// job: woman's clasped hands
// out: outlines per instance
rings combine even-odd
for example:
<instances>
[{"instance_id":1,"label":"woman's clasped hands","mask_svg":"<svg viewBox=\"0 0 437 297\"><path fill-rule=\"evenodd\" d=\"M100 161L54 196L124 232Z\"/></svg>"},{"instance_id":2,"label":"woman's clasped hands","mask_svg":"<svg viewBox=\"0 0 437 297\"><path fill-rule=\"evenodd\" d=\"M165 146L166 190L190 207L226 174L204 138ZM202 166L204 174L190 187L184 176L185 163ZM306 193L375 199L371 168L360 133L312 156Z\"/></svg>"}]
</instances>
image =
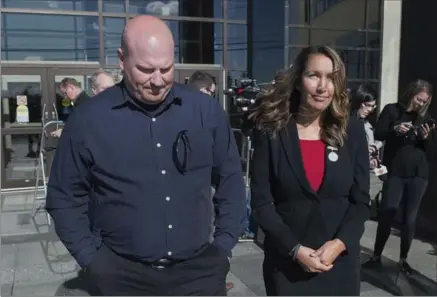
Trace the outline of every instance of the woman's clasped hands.
<instances>
[{"instance_id":1,"label":"woman's clasped hands","mask_svg":"<svg viewBox=\"0 0 437 297\"><path fill-rule=\"evenodd\" d=\"M297 262L301 265L306 272L319 273L330 271L334 267L333 263L341 253L345 250L345 246L343 242L338 239L335 239L327 242L317 250L304 246L300 246L298 251L296 257Z\"/></svg>"}]
</instances>

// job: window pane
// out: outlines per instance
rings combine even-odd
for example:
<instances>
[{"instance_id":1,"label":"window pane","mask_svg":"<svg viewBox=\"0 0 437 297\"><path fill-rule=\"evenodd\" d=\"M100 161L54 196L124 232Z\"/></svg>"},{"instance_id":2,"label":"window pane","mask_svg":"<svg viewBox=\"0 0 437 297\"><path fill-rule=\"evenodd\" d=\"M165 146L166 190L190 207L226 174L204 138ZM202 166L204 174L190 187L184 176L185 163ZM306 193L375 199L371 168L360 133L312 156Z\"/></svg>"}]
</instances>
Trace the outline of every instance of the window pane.
<instances>
[{"instance_id":1,"label":"window pane","mask_svg":"<svg viewBox=\"0 0 437 297\"><path fill-rule=\"evenodd\" d=\"M222 18L222 0L184 0L174 1L165 0L161 1L153 0L129 0L129 14L148 14L160 16L179 16L202 17L211 17Z\"/></svg>"},{"instance_id":2,"label":"window pane","mask_svg":"<svg viewBox=\"0 0 437 297\"><path fill-rule=\"evenodd\" d=\"M302 50L304 48L294 47L289 47L288 49L289 67L294 63L294 61L298 55Z\"/></svg>"},{"instance_id":3,"label":"window pane","mask_svg":"<svg viewBox=\"0 0 437 297\"><path fill-rule=\"evenodd\" d=\"M247 0L227 0L227 16L229 19L233 19L246 20L247 18L247 9L248 5ZM253 0L256 1L266 1L264 0Z\"/></svg>"},{"instance_id":4,"label":"window pane","mask_svg":"<svg viewBox=\"0 0 437 297\"><path fill-rule=\"evenodd\" d=\"M198 64L222 64L223 58L223 31L222 24L217 23L201 22L177 21L166 21L172 31L175 41L175 62L189 64L189 63Z\"/></svg>"},{"instance_id":5,"label":"window pane","mask_svg":"<svg viewBox=\"0 0 437 297\"><path fill-rule=\"evenodd\" d=\"M114 13L120 13L124 14L126 10L125 9L125 0L106 0L102 1L103 8L103 12Z\"/></svg>"},{"instance_id":6,"label":"window pane","mask_svg":"<svg viewBox=\"0 0 437 297\"><path fill-rule=\"evenodd\" d=\"M326 45L348 47L365 47L365 32L355 31L326 30L311 29L311 45Z\"/></svg>"},{"instance_id":7,"label":"window pane","mask_svg":"<svg viewBox=\"0 0 437 297\"><path fill-rule=\"evenodd\" d=\"M367 11L368 17L368 21L367 28L370 29L377 30L381 30L381 4L382 0L367 0L367 7L368 7Z\"/></svg>"},{"instance_id":8,"label":"window pane","mask_svg":"<svg viewBox=\"0 0 437 297\"><path fill-rule=\"evenodd\" d=\"M244 71L248 70L247 69L247 26L238 24L228 24L228 60L229 65L226 65L226 68L231 69L236 69Z\"/></svg>"},{"instance_id":9,"label":"window pane","mask_svg":"<svg viewBox=\"0 0 437 297\"><path fill-rule=\"evenodd\" d=\"M381 46L380 40L381 34L380 32L367 32L367 47L369 48L376 49L380 50Z\"/></svg>"},{"instance_id":10,"label":"window pane","mask_svg":"<svg viewBox=\"0 0 437 297\"><path fill-rule=\"evenodd\" d=\"M287 1L288 7L288 20L286 20L286 24L293 25L309 25L309 15L310 1L312 0L293 0L291 1ZM254 0L257 1L265 1L263 0Z\"/></svg>"},{"instance_id":11,"label":"window pane","mask_svg":"<svg viewBox=\"0 0 437 297\"><path fill-rule=\"evenodd\" d=\"M309 39L310 35L310 29L305 29L288 27L288 33L289 37L288 44L292 46L300 45L301 46L308 46L310 41Z\"/></svg>"},{"instance_id":12,"label":"window pane","mask_svg":"<svg viewBox=\"0 0 437 297\"><path fill-rule=\"evenodd\" d=\"M122 33L125 23L125 18L117 18L103 17L104 29L104 56L105 64L110 65L114 65L118 64L117 50L120 46L121 42L121 37Z\"/></svg>"},{"instance_id":13,"label":"window pane","mask_svg":"<svg viewBox=\"0 0 437 297\"><path fill-rule=\"evenodd\" d=\"M40 148L40 134L22 134L20 135L4 135L2 138L4 163L3 166L5 175L4 179L8 181L25 180L32 180L36 178L38 153Z\"/></svg>"},{"instance_id":14,"label":"window pane","mask_svg":"<svg viewBox=\"0 0 437 297\"><path fill-rule=\"evenodd\" d=\"M344 63L345 64L347 77L350 79L364 79L365 55L365 51L357 50L338 50L338 52Z\"/></svg>"},{"instance_id":15,"label":"window pane","mask_svg":"<svg viewBox=\"0 0 437 297\"><path fill-rule=\"evenodd\" d=\"M374 79L379 79L380 77L380 73L381 61L380 52L379 50L377 51L368 51L367 54L367 78Z\"/></svg>"},{"instance_id":16,"label":"window pane","mask_svg":"<svg viewBox=\"0 0 437 297\"><path fill-rule=\"evenodd\" d=\"M20 117L19 104L20 106L20 96L24 96L26 103L25 105L28 112L28 123L40 123L42 115L41 111L42 105L41 79L40 75L28 75L25 74L21 75L1 75L1 96L2 100L1 103L2 115L1 119L3 128L11 128L23 125L25 121Z\"/></svg>"},{"instance_id":17,"label":"window pane","mask_svg":"<svg viewBox=\"0 0 437 297\"><path fill-rule=\"evenodd\" d=\"M38 9L43 9L64 10L87 11L98 11L97 2L99 1L81 0L57 0L59 1L51 0L42 1L36 0L2 0L2 7L7 8L15 8Z\"/></svg>"},{"instance_id":18,"label":"window pane","mask_svg":"<svg viewBox=\"0 0 437 297\"><path fill-rule=\"evenodd\" d=\"M311 25L316 28L326 28L344 30L361 29L365 28L365 9L366 1L362 0L349 0L345 1L341 0L311 0Z\"/></svg>"},{"instance_id":19,"label":"window pane","mask_svg":"<svg viewBox=\"0 0 437 297\"><path fill-rule=\"evenodd\" d=\"M64 61L99 61L98 23L98 18L93 16L75 16L3 13L2 14L2 59L7 60L41 60Z\"/></svg>"}]
</instances>

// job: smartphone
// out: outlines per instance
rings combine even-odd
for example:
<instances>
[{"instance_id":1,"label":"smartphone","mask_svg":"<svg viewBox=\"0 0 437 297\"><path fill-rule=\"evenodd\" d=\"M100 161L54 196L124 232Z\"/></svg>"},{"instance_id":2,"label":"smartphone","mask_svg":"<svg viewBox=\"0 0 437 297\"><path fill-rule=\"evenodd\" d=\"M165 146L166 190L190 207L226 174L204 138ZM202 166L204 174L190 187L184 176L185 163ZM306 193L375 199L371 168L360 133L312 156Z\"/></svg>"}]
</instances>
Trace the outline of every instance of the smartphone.
<instances>
[{"instance_id":1,"label":"smartphone","mask_svg":"<svg viewBox=\"0 0 437 297\"><path fill-rule=\"evenodd\" d=\"M428 119L425 123L426 124L430 127L431 127L436 124L436 121L433 119L432 118Z\"/></svg>"}]
</instances>

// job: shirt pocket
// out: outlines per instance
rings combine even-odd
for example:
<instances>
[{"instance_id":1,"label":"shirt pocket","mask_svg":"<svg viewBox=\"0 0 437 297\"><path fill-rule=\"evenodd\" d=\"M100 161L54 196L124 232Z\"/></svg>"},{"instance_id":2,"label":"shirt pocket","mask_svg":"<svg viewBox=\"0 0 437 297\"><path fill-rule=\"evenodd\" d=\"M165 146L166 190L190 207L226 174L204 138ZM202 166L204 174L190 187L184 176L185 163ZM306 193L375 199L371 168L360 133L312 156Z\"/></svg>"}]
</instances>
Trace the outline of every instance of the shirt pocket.
<instances>
[{"instance_id":1,"label":"shirt pocket","mask_svg":"<svg viewBox=\"0 0 437 297\"><path fill-rule=\"evenodd\" d=\"M212 132L208 129L195 129L187 131L187 136L189 144L187 160L187 171L191 172L207 168L212 168L213 162L213 145Z\"/></svg>"}]
</instances>

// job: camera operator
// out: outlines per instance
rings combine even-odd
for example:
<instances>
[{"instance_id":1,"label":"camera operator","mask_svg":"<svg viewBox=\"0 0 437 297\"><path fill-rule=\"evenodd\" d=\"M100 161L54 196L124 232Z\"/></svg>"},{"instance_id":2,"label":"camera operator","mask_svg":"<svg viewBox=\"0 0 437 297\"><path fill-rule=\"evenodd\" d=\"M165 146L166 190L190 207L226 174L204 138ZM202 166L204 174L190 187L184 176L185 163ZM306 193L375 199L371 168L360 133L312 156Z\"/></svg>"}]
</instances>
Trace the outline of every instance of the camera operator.
<instances>
[{"instance_id":1,"label":"camera operator","mask_svg":"<svg viewBox=\"0 0 437 297\"><path fill-rule=\"evenodd\" d=\"M374 111L376 107L376 103L377 93L371 86L366 84L362 84L355 89L351 91L350 96L350 115L356 117L364 123L365 130L369 147L370 163L370 168L373 169L377 167L379 163L379 151L382 147L383 143L379 141L375 141L373 127L368 119L369 115Z\"/></svg>"},{"instance_id":2,"label":"camera operator","mask_svg":"<svg viewBox=\"0 0 437 297\"><path fill-rule=\"evenodd\" d=\"M410 83L398 103L388 104L382 111L375 129L375 138L380 141L385 141L384 150L384 164L388 169L388 176L383 187L383 194L379 214L379 219L373 257L362 266L366 268L381 268L381 255L391 230L391 226L403 197L404 222L402 226L399 268L403 273L412 274L413 270L407 262L407 258L414 234L415 228L415 223L420 204L428 183L428 163L425 150L427 141L435 127L435 122L430 117L427 111L432 98L433 86L426 81L418 79Z\"/></svg>"}]
</instances>

